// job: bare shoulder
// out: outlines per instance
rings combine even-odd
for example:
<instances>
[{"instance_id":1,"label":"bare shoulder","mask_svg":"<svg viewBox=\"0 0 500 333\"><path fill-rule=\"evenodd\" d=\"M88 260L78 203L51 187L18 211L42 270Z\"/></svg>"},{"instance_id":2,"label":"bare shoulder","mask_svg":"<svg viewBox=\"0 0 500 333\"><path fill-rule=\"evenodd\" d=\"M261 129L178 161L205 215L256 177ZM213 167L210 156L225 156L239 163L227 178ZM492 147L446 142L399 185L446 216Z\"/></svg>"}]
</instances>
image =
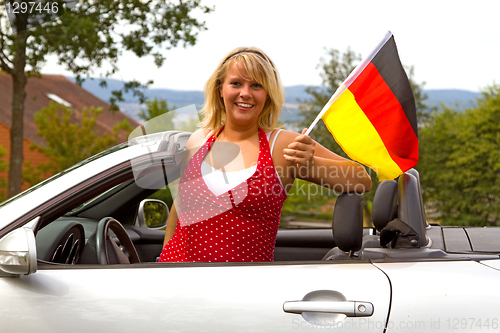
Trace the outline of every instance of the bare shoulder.
<instances>
[{"instance_id":1,"label":"bare shoulder","mask_svg":"<svg viewBox=\"0 0 500 333\"><path fill-rule=\"evenodd\" d=\"M182 158L184 159L182 163L184 169L188 162L191 158L201 147L204 143L206 139L206 136L209 134L210 130L206 129L199 129L192 133L187 142L186 145L185 150L186 148L187 154Z\"/></svg>"},{"instance_id":2,"label":"bare shoulder","mask_svg":"<svg viewBox=\"0 0 500 333\"><path fill-rule=\"evenodd\" d=\"M206 136L209 134L210 130L208 129L204 129L200 128L194 132L193 133L188 140L186 147L188 149L198 148L203 144L206 139Z\"/></svg>"},{"instance_id":3,"label":"bare shoulder","mask_svg":"<svg viewBox=\"0 0 500 333\"><path fill-rule=\"evenodd\" d=\"M291 165L283 156L283 150L289 146L295 139L299 134L292 131L275 129L271 135L270 140L270 144L274 143L273 150L272 154L275 165Z\"/></svg>"},{"instance_id":4,"label":"bare shoulder","mask_svg":"<svg viewBox=\"0 0 500 333\"><path fill-rule=\"evenodd\" d=\"M272 137L277 135L274 146L274 150L277 151L275 150L284 151L282 150L289 147L287 146L294 142L296 137L297 137L302 134L300 134L296 132L286 130L282 130L278 133L279 132L275 130L273 134L270 139L272 141L275 139Z\"/></svg>"}]
</instances>

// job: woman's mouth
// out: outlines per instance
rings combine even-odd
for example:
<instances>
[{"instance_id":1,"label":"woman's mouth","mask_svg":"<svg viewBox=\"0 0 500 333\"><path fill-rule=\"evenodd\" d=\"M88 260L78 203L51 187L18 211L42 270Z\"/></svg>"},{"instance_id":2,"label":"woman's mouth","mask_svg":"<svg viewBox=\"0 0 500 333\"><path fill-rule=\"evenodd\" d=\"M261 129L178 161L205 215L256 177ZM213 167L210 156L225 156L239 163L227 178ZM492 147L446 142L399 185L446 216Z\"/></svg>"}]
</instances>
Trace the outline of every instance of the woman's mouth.
<instances>
[{"instance_id":1,"label":"woman's mouth","mask_svg":"<svg viewBox=\"0 0 500 333\"><path fill-rule=\"evenodd\" d=\"M249 108L253 107L253 105L245 103L234 103L238 106L242 108Z\"/></svg>"}]
</instances>

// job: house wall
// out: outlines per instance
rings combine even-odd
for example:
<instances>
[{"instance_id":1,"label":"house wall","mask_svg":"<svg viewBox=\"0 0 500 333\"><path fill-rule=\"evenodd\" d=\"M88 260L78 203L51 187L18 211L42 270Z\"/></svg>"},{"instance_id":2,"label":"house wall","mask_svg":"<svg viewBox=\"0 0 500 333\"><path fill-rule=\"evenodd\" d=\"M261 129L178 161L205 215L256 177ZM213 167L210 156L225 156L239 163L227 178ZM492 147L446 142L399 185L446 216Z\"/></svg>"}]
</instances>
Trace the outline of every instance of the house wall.
<instances>
[{"instance_id":1,"label":"house wall","mask_svg":"<svg viewBox=\"0 0 500 333\"><path fill-rule=\"evenodd\" d=\"M72 121L77 122L82 118L82 110L91 106L102 107L104 111L98 116L95 131L102 135L106 134L112 135L114 126L119 122L127 120L132 128L139 126L137 122L123 113L107 111L110 105L61 75L44 75L39 78L30 77L25 88L27 94L24 107L24 146L23 150L24 162L30 161L34 165L47 162L48 158L37 151L29 149L33 142L41 146L46 146L44 139L36 134L38 130L34 117L35 113L50 104L51 100L48 96L54 94L71 104L73 111L73 117ZM10 148L10 130L12 114L12 77L0 70L0 116L0 145L8 152ZM120 132L119 143L127 140L127 134ZM0 172L0 178L7 179L7 172ZM28 188L28 184L24 183L22 187L23 190ZM1 159L9 161L9 154ZM46 177L52 176L47 173Z\"/></svg>"},{"instance_id":2,"label":"house wall","mask_svg":"<svg viewBox=\"0 0 500 333\"><path fill-rule=\"evenodd\" d=\"M30 161L32 165L36 166L37 165L48 162L50 159L41 153L35 150L30 149L32 142L25 137L23 143L23 154L24 158L23 163L24 164L28 161ZM0 145L6 150L7 154L0 159L9 162L10 156L10 127L1 122L0 123ZM7 180L8 178L8 172L4 171L5 172L0 172L0 178ZM29 186L27 183L23 183L22 190L29 188ZM50 175L44 175L48 177L52 175Z\"/></svg>"}]
</instances>

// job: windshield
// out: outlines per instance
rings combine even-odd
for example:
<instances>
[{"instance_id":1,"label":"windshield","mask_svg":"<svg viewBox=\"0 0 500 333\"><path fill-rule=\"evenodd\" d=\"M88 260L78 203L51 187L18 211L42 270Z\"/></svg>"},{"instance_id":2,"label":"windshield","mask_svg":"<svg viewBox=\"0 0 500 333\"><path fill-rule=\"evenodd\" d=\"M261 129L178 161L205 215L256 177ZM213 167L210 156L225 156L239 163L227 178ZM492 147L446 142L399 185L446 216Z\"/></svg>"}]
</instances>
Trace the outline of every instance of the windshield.
<instances>
[{"instance_id":1,"label":"windshield","mask_svg":"<svg viewBox=\"0 0 500 333\"><path fill-rule=\"evenodd\" d=\"M80 162L65 170L43 181L38 184L15 196L7 200L0 204L0 208L1 208L15 201L40 188L73 171L89 163L102 157L115 152L124 148L128 147L128 143L125 142L95 155L85 160Z\"/></svg>"},{"instance_id":2,"label":"windshield","mask_svg":"<svg viewBox=\"0 0 500 333\"><path fill-rule=\"evenodd\" d=\"M90 205L95 202L100 200L100 198L104 197L109 193L115 190L115 189L123 184L119 184L107 190L100 194L85 202L80 204L69 211L63 216L71 216L77 213L86 207Z\"/></svg>"}]
</instances>

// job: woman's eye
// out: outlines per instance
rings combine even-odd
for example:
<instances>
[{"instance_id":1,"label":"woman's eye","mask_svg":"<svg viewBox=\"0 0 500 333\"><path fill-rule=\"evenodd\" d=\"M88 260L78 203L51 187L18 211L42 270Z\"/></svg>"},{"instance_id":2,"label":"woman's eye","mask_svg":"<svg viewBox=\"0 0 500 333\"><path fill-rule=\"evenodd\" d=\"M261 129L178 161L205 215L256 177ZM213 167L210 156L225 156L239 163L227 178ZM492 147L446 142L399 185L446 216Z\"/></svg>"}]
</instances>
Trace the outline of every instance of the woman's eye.
<instances>
[{"instance_id":1,"label":"woman's eye","mask_svg":"<svg viewBox=\"0 0 500 333\"><path fill-rule=\"evenodd\" d=\"M262 88L262 85L257 83L252 85L254 86L252 87L258 88Z\"/></svg>"},{"instance_id":2,"label":"woman's eye","mask_svg":"<svg viewBox=\"0 0 500 333\"><path fill-rule=\"evenodd\" d=\"M240 83L238 82L230 82L230 85L240 85Z\"/></svg>"}]
</instances>

